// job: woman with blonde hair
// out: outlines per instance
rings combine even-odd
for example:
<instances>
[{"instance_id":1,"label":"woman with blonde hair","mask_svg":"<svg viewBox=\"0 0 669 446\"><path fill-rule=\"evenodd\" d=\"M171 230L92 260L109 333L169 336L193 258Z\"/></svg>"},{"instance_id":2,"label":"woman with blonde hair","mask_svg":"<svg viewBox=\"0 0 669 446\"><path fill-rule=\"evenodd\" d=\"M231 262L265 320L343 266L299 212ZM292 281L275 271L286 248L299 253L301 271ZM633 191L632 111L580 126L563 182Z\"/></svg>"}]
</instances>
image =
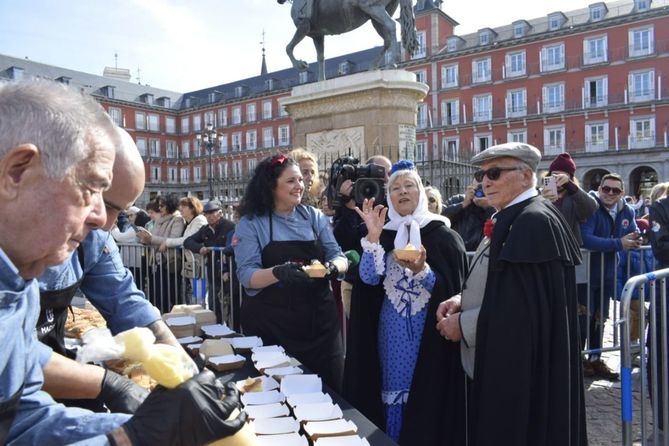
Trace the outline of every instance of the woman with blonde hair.
<instances>
[{"instance_id":1,"label":"woman with blonde hair","mask_svg":"<svg viewBox=\"0 0 669 446\"><path fill-rule=\"evenodd\" d=\"M318 163L315 155L301 148L296 148L288 153L288 156L298 163L303 179L305 191L302 200L302 204L317 207L320 190L320 185L318 171Z\"/></svg>"},{"instance_id":2,"label":"woman with blonde hair","mask_svg":"<svg viewBox=\"0 0 669 446\"><path fill-rule=\"evenodd\" d=\"M436 214L441 215L443 207L442 198L440 191L432 186L425 187L425 192L427 197L428 203L428 208L429 212Z\"/></svg>"}]
</instances>

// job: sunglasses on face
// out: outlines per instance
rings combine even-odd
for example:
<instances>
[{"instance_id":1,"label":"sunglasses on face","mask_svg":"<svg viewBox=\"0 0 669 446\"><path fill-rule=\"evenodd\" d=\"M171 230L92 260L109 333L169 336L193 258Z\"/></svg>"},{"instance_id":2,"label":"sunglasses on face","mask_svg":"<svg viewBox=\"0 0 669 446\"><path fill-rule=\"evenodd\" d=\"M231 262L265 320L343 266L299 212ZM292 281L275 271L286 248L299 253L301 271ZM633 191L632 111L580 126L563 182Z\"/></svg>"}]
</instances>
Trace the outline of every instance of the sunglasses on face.
<instances>
[{"instance_id":1,"label":"sunglasses on face","mask_svg":"<svg viewBox=\"0 0 669 446\"><path fill-rule=\"evenodd\" d=\"M485 170L480 169L474 173L474 177L477 182L481 182L485 176L490 180L494 181L500 178L502 172L518 170L522 170L524 168L516 166L517 167L506 167L508 168L500 167L493 167L489 169Z\"/></svg>"},{"instance_id":2,"label":"sunglasses on face","mask_svg":"<svg viewBox=\"0 0 669 446\"><path fill-rule=\"evenodd\" d=\"M602 186L601 189L603 193L617 195L622 193L623 192L622 189L613 187L614 188L607 186Z\"/></svg>"}]
</instances>

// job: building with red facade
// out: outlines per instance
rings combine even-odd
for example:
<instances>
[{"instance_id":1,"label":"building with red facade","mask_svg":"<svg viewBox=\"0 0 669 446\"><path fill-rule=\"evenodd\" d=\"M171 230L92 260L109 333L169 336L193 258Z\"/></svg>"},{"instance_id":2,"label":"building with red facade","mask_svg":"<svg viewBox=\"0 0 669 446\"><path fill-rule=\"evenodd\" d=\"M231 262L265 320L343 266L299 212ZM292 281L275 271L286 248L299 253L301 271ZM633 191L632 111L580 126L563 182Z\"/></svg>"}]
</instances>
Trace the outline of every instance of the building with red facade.
<instances>
[{"instance_id":1,"label":"building with red facade","mask_svg":"<svg viewBox=\"0 0 669 446\"><path fill-rule=\"evenodd\" d=\"M434 185L443 186L450 181L448 170L431 168L447 159L466 159L493 144L509 141L525 141L543 150L545 168L556 154L566 151L575 156L578 177L587 188L595 187L604 172L619 172L625 179L630 193L646 192L656 181L669 179L667 143L669 112L666 78L669 70L669 3L665 0L632 0L610 3L597 2L577 11L552 12L541 18L521 19L500 28L484 28L473 34L457 35L457 22L445 13L439 1L421 0L415 8L420 48L412 55L405 55L402 66L431 88L418 110L415 159ZM248 174L261 159L276 151L290 150L293 137L290 117L280 108L279 98L289 95L294 85L315 81L315 66L303 73L288 69L188 93L173 92L130 82L125 78L93 75L0 54L0 79L44 78L66 83L98 98L115 122L132 134L146 162L147 187L139 202L143 204L158 193L174 192L208 197L208 178L212 177L215 195L228 203L235 203L242 194ZM329 78L367 69L378 48L329 59L325 67ZM211 123L220 136L211 153L197 138Z\"/></svg>"}]
</instances>

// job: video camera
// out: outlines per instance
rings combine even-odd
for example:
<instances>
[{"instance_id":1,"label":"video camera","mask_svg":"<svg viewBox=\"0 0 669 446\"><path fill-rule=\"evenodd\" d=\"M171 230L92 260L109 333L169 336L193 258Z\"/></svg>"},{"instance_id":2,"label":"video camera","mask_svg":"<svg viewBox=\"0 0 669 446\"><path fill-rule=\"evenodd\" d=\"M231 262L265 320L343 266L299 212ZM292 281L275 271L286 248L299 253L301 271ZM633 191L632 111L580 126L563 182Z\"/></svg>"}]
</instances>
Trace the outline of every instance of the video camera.
<instances>
[{"instance_id":1,"label":"video camera","mask_svg":"<svg viewBox=\"0 0 669 446\"><path fill-rule=\"evenodd\" d=\"M385 167L373 164L359 165L359 160L349 156L339 158L333 162L330 171L330 179L327 191L327 196L332 208L336 209L342 206L348 201L347 197L343 196L339 193L342 183L347 180L351 180L354 183L351 197L355 200L356 204L361 205L364 200L374 198L376 204L385 204Z\"/></svg>"}]
</instances>

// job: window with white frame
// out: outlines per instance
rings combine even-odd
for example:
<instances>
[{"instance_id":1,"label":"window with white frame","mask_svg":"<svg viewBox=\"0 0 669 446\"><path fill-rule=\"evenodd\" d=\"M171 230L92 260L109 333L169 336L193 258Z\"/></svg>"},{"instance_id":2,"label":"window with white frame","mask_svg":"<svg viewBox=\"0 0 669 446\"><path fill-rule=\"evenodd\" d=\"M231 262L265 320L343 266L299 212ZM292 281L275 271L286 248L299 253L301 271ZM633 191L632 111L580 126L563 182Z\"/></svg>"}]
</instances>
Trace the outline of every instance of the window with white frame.
<instances>
[{"instance_id":1,"label":"window with white frame","mask_svg":"<svg viewBox=\"0 0 669 446\"><path fill-rule=\"evenodd\" d=\"M268 128L263 128L263 148L271 148L274 146L274 142L273 129L272 127L266 127Z\"/></svg>"},{"instance_id":2,"label":"window with white frame","mask_svg":"<svg viewBox=\"0 0 669 446\"><path fill-rule=\"evenodd\" d=\"M182 159L186 159L190 157L190 142L188 141L182 141L181 156Z\"/></svg>"},{"instance_id":3,"label":"window with white frame","mask_svg":"<svg viewBox=\"0 0 669 446\"><path fill-rule=\"evenodd\" d=\"M290 130L289 126L285 125L287 126L280 126L278 129L279 141L279 145L282 146L288 146L290 143Z\"/></svg>"},{"instance_id":4,"label":"window with white frame","mask_svg":"<svg viewBox=\"0 0 669 446\"><path fill-rule=\"evenodd\" d=\"M526 74L526 53L523 49L523 51L512 52L505 55L505 77L509 78L510 77L522 76Z\"/></svg>"},{"instance_id":5,"label":"window with white frame","mask_svg":"<svg viewBox=\"0 0 669 446\"><path fill-rule=\"evenodd\" d=\"M427 84L427 77L426 70L419 70L414 72L416 76L416 81L422 83Z\"/></svg>"},{"instance_id":6,"label":"window with white frame","mask_svg":"<svg viewBox=\"0 0 669 446\"><path fill-rule=\"evenodd\" d=\"M241 132L237 132L232 134L232 151L239 151L241 150L242 140L242 134Z\"/></svg>"},{"instance_id":7,"label":"window with white frame","mask_svg":"<svg viewBox=\"0 0 669 446\"><path fill-rule=\"evenodd\" d=\"M228 125L228 122L227 109L225 108L218 110L218 123L219 127L224 127Z\"/></svg>"},{"instance_id":8,"label":"window with white frame","mask_svg":"<svg viewBox=\"0 0 669 446\"><path fill-rule=\"evenodd\" d=\"M289 115L289 114L286 107L282 105L280 105L279 116L281 117L285 117Z\"/></svg>"},{"instance_id":9,"label":"window with white frame","mask_svg":"<svg viewBox=\"0 0 669 446\"><path fill-rule=\"evenodd\" d=\"M629 32L629 57L639 57L654 54L654 27L652 26L642 28L632 29Z\"/></svg>"},{"instance_id":10,"label":"window with white frame","mask_svg":"<svg viewBox=\"0 0 669 446\"><path fill-rule=\"evenodd\" d=\"M256 105L255 103L251 103L246 105L246 112L247 122L254 122L257 120L256 111Z\"/></svg>"},{"instance_id":11,"label":"window with white frame","mask_svg":"<svg viewBox=\"0 0 669 446\"><path fill-rule=\"evenodd\" d=\"M524 36L525 32L525 25L522 23L518 24L514 24L513 30L514 38L520 38Z\"/></svg>"},{"instance_id":12,"label":"window with white frame","mask_svg":"<svg viewBox=\"0 0 669 446\"><path fill-rule=\"evenodd\" d=\"M201 140L198 139L194 139L193 142L194 154L193 152L194 157L200 157L202 154L202 145Z\"/></svg>"},{"instance_id":13,"label":"window with white frame","mask_svg":"<svg viewBox=\"0 0 669 446\"><path fill-rule=\"evenodd\" d=\"M591 7L590 10L590 20L593 22L602 20L604 16L604 8L601 6L597 6L595 7Z\"/></svg>"},{"instance_id":14,"label":"window with white frame","mask_svg":"<svg viewBox=\"0 0 669 446\"><path fill-rule=\"evenodd\" d=\"M180 173L180 179L182 184L187 184L190 180L190 168L188 167L182 167Z\"/></svg>"},{"instance_id":15,"label":"window with white frame","mask_svg":"<svg viewBox=\"0 0 669 446\"><path fill-rule=\"evenodd\" d=\"M655 140L655 119L654 115L649 117L637 117L630 120L630 148L647 148L654 147L656 143Z\"/></svg>"},{"instance_id":16,"label":"window with white frame","mask_svg":"<svg viewBox=\"0 0 669 446\"><path fill-rule=\"evenodd\" d=\"M253 158L247 160L247 165L249 174L250 174L255 171L257 164L257 160Z\"/></svg>"},{"instance_id":17,"label":"window with white frame","mask_svg":"<svg viewBox=\"0 0 669 446\"><path fill-rule=\"evenodd\" d=\"M168 181L171 183L175 183L178 181L177 168L175 167L169 167L168 170Z\"/></svg>"},{"instance_id":18,"label":"window with white frame","mask_svg":"<svg viewBox=\"0 0 669 446\"><path fill-rule=\"evenodd\" d=\"M309 82L309 71L300 71L298 75L298 81L300 84L304 84L308 82Z\"/></svg>"},{"instance_id":19,"label":"window with white frame","mask_svg":"<svg viewBox=\"0 0 669 446\"><path fill-rule=\"evenodd\" d=\"M237 106L232 108L232 125L236 125L241 123L241 107Z\"/></svg>"},{"instance_id":20,"label":"window with white frame","mask_svg":"<svg viewBox=\"0 0 669 446\"><path fill-rule=\"evenodd\" d=\"M415 147L416 151L415 154L415 158L416 162L421 163L427 161L427 142L423 140L424 141L416 141Z\"/></svg>"},{"instance_id":21,"label":"window with white frame","mask_svg":"<svg viewBox=\"0 0 669 446\"><path fill-rule=\"evenodd\" d=\"M108 111L108 113L112 121L115 124L120 127L123 127L122 113L121 109L117 108L110 107Z\"/></svg>"},{"instance_id":22,"label":"window with white frame","mask_svg":"<svg viewBox=\"0 0 669 446\"><path fill-rule=\"evenodd\" d=\"M161 170L160 166L152 165L151 168L151 179L153 182L157 182L161 180Z\"/></svg>"},{"instance_id":23,"label":"window with white frame","mask_svg":"<svg viewBox=\"0 0 669 446\"><path fill-rule=\"evenodd\" d=\"M424 103L420 103L418 107L417 114L417 128L419 129L423 129L427 127L428 125L428 105Z\"/></svg>"},{"instance_id":24,"label":"window with white frame","mask_svg":"<svg viewBox=\"0 0 669 446\"><path fill-rule=\"evenodd\" d=\"M559 14L553 14L555 15L550 15L548 19L549 21L549 30L552 30L551 31L560 29L562 25L562 16Z\"/></svg>"},{"instance_id":25,"label":"window with white frame","mask_svg":"<svg viewBox=\"0 0 669 446\"><path fill-rule=\"evenodd\" d=\"M449 88L458 87L458 65L456 62L455 64L443 65L441 69L441 89Z\"/></svg>"},{"instance_id":26,"label":"window with white frame","mask_svg":"<svg viewBox=\"0 0 669 446\"><path fill-rule=\"evenodd\" d=\"M486 45L490 44L490 32L486 30L487 31L483 31L479 32L479 45Z\"/></svg>"},{"instance_id":27,"label":"window with white frame","mask_svg":"<svg viewBox=\"0 0 669 446\"><path fill-rule=\"evenodd\" d=\"M585 128L585 145L586 151L593 152L600 151L604 151L608 149L608 122L598 122L594 123L586 123Z\"/></svg>"},{"instance_id":28,"label":"window with white frame","mask_svg":"<svg viewBox=\"0 0 669 446\"><path fill-rule=\"evenodd\" d=\"M174 117L166 116L165 119L165 129L166 133L171 134L175 134L176 132L176 120Z\"/></svg>"},{"instance_id":29,"label":"window with white frame","mask_svg":"<svg viewBox=\"0 0 669 446\"><path fill-rule=\"evenodd\" d=\"M457 49L458 43L458 39L454 37L453 38L449 38L447 41L447 51L450 52L455 52Z\"/></svg>"},{"instance_id":30,"label":"window with white frame","mask_svg":"<svg viewBox=\"0 0 669 446\"><path fill-rule=\"evenodd\" d=\"M412 59L422 58L426 57L426 31L420 31L416 33L417 43L416 49L412 55Z\"/></svg>"},{"instance_id":31,"label":"window with white frame","mask_svg":"<svg viewBox=\"0 0 669 446\"><path fill-rule=\"evenodd\" d=\"M551 113L563 111L565 103L564 98L564 83L557 83L544 85L542 94L543 98L543 113Z\"/></svg>"},{"instance_id":32,"label":"window with white frame","mask_svg":"<svg viewBox=\"0 0 669 446\"><path fill-rule=\"evenodd\" d=\"M508 90L507 93L506 99L507 115L509 117L515 117L524 116L527 114L526 93L525 89Z\"/></svg>"},{"instance_id":33,"label":"window with white frame","mask_svg":"<svg viewBox=\"0 0 669 446\"><path fill-rule=\"evenodd\" d=\"M226 162L222 162L218 164L219 172L219 176L220 178L227 179L228 175L228 163Z\"/></svg>"},{"instance_id":34,"label":"window with white frame","mask_svg":"<svg viewBox=\"0 0 669 446\"><path fill-rule=\"evenodd\" d=\"M190 122L190 118L188 117L183 117L181 120L181 134L188 134L190 131L190 125L189 127Z\"/></svg>"},{"instance_id":35,"label":"window with white frame","mask_svg":"<svg viewBox=\"0 0 669 446\"><path fill-rule=\"evenodd\" d=\"M263 119L268 120L268 119L272 119L272 102L273 101L269 100L263 102Z\"/></svg>"},{"instance_id":36,"label":"window with white frame","mask_svg":"<svg viewBox=\"0 0 669 446\"><path fill-rule=\"evenodd\" d=\"M489 134L475 134L473 143L474 147L475 153L479 153L484 150L485 150L492 145L492 135L488 133Z\"/></svg>"},{"instance_id":37,"label":"window with white frame","mask_svg":"<svg viewBox=\"0 0 669 446\"><path fill-rule=\"evenodd\" d=\"M635 0L635 7L636 11L640 12L648 10L650 7L650 0Z\"/></svg>"},{"instance_id":38,"label":"window with white frame","mask_svg":"<svg viewBox=\"0 0 669 446\"><path fill-rule=\"evenodd\" d=\"M202 129L202 116L199 114L195 114L197 115L193 115L193 131L196 132L200 132Z\"/></svg>"},{"instance_id":39,"label":"window with white frame","mask_svg":"<svg viewBox=\"0 0 669 446\"><path fill-rule=\"evenodd\" d=\"M473 121L475 122L490 121L492 118L492 94L484 94L484 95L473 96Z\"/></svg>"},{"instance_id":40,"label":"window with white frame","mask_svg":"<svg viewBox=\"0 0 669 446\"><path fill-rule=\"evenodd\" d=\"M169 158L177 158L177 146L175 141L169 140L167 141L166 142L166 157Z\"/></svg>"},{"instance_id":41,"label":"window with white frame","mask_svg":"<svg viewBox=\"0 0 669 446\"><path fill-rule=\"evenodd\" d=\"M488 58L474 60L472 63L472 82L475 83L487 82L491 80L491 60L488 56Z\"/></svg>"},{"instance_id":42,"label":"window with white frame","mask_svg":"<svg viewBox=\"0 0 669 446\"><path fill-rule=\"evenodd\" d=\"M195 166L194 169L194 179L196 182L200 182L201 181L203 176L202 173L203 171L202 166Z\"/></svg>"},{"instance_id":43,"label":"window with white frame","mask_svg":"<svg viewBox=\"0 0 669 446\"><path fill-rule=\"evenodd\" d=\"M628 86L629 92L629 102L635 102L652 100L655 94L654 81L654 70L645 70L643 71L636 71L629 74Z\"/></svg>"},{"instance_id":44,"label":"window with white frame","mask_svg":"<svg viewBox=\"0 0 669 446\"><path fill-rule=\"evenodd\" d=\"M149 114L148 117L148 130L156 132L160 131L159 120L159 115L155 114Z\"/></svg>"},{"instance_id":45,"label":"window with white frame","mask_svg":"<svg viewBox=\"0 0 669 446\"><path fill-rule=\"evenodd\" d=\"M586 78L584 81L584 107L587 108L606 106L608 102L608 84L607 75L598 77Z\"/></svg>"},{"instance_id":46,"label":"window with white frame","mask_svg":"<svg viewBox=\"0 0 669 446\"><path fill-rule=\"evenodd\" d=\"M565 65L564 50L564 43L559 43L561 44L557 44L544 47L541 51L541 72L564 69Z\"/></svg>"},{"instance_id":47,"label":"window with white frame","mask_svg":"<svg viewBox=\"0 0 669 446\"><path fill-rule=\"evenodd\" d=\"M215 115L213 111L209 111L204 113L204 125L207 126L211 124L215 129Z\"/></svg>"},{"instance_id":48,"label":"window with white frame","mask_svg":"<svg viewBox=\"0 0 669 446\"><path fill-rule=\"evenodd\" d=\"M565 148L565 130L564 126L553 126L549 127L544 127L544 154L556 155L564 152Z\"/></svg>"},{"instance_id":49,"label":"window with white frame","mask_svg":"<svg viewBox=\"0 0 669 446\"><path fill-rule=\"evenodd\" d=\"M584 64L594 64L607 62L607 35L599 36L584 39L583 49L584 53L583 58Z\"/></svg>"},{"instance_id":50,"label":"window with white frame","mask_svg":"<svg viewBox=\"0 0 669 446\"><path fill-rule=\"evenodd\" d=\"M161 156L160 149L160 140L158 139L151 138L149 141L150 153L152 157L159 157Z\"/></svg>"},{"instance_id":51,"label":"window with white frame","mask_svg":"<svg viewBox=\"0 0 669 446\"><path fill-rule=\"evenodd\" d=\"M228 151L228 135L225 133L219 135L219 143L220 144L219 149L221 153L227 153Z\"/></svg>"},{"instance_id":52,"label":"window with white frame","mask_svg":"<svg viewBox=\"0 0 669 446\"><path fill-rule=\"evenodd\" d=\"M135 112L135 128L138 130L146 130L146 114L142 112Z\"/></svg>"},{"instance_id":53,"label":"window with white frame","mask_svg":"<svg viewBox=\"0 0 669 446\"><path fill-rule=\"evenodd\" d=\"M441 122L442 126L456 125L460 123L459 116L459 99L449 99L441 101Z\"/></svg>"},{"instance_id":54,"label":"window with white frame","mask_svg":"<svg viewBox=\"0 0 669 446\"><path fill-rule=\"evenodd\" d=\"M522 129L518 130L512 130L508 131L507 136L507 140L508 142L512 142L527 143L527 130L525 129Z\"/></svg>"},{"instance_id":55,"label":"window with white frame","mask_svg":"<svg viewBox=\"0 0 669 446\"><path fill-rule=\"evenodd\" d=\"M147 140L144 138L136 138L135 142L139 152L141 156L146 156L147 154Z\"/></svg>"},{"instance_id":56,"label":"window with white frame","mask_svg":"<svg viewBox=\"0 0 669 446\"><path fill-rule=\"evenodd\" d=\"M246 132L246 149L249 150L255 150L257 147L257 131L255 130L251 130Z\"/></svg>"},{"instance_id":57,"label":"window with white frame","mask_svg":"<svg viewBox=\"0 0 669 446\"><path fill-rule=\"evenodd\" d=\"M446 160L451 159L457 159L459 155L459 137L453 137L451 138L446 138L442 140L442 148L443 150L442 159Z\"/></svg>"},{"instance_id":58,"label":"window with white frame","mask_svg":"<svg viewBox=\"0 0 669 446\"><path fill-rule=\"evenodd\" d=\"M236 178L241 178L243 174L242 169L242 161L240 160L234 160L233 163L233 176Z\"/></svg>"}]
</instances>

